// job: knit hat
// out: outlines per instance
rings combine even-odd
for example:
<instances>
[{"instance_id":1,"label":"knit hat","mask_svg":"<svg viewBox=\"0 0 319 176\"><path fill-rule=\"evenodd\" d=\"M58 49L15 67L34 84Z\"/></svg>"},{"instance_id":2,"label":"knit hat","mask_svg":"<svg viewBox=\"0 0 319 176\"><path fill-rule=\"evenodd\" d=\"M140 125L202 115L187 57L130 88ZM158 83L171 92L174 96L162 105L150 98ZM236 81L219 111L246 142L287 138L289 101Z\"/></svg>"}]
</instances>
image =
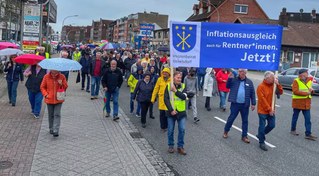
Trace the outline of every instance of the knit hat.
<instances>
[{"instance_id":1,"label":"knit hat","mask_svg":"<svg viewBox=\"0 0 319 176\"><path fill-rule=\"evenodd\" d=\"M309 72L308 71L307 69L300 69L299 72L299 74L301 74L305 72Z\"/></svg>"}]
</instances>

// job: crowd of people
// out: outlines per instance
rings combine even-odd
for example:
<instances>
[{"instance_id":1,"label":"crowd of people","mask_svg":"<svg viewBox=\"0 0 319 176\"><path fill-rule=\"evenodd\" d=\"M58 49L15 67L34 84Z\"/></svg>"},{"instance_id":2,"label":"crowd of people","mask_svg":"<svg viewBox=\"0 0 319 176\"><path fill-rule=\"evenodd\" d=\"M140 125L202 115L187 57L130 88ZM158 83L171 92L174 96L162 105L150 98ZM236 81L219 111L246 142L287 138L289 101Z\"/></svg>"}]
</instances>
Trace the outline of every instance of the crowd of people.
<instances>
[{"instance_id":1,"label":"crowd of people","mask_svg":"<svg viewBox=\"0 0 319 176\"><path fill-rule=\"evenodd\" d=\"M160 55L147 49L141 50L123 49L107 51L97 47L93 50L87 47L80 49L63 49L60 57L77 61L83 66L78 73L81 84L81 89L90 93L92 102L99 98L101 83L106 99L105 106L106 112L105 117L112 116L114 121L119 120L118 110L119 106L120 89L124 83L129 87L130 95L130 113L141 119L141 126L146 129L147 123L147 113L150 119L154 119L154 103L158 101L160 127L163 132L167 132L168 138L169 153L174 153L174 134L175 124L178 123L178 133L177 152L186 156L184 145L185 126L187 114L187 109L191 110L194 123L200 123L197 107L197 98L201 93L205 99L205 107L207 111L211 111L211 97L218 96L220 101L219 106L222 112L226 112L227 106L227 96L230 103L230 114L224 129L223 137L228 138L229 132L236 117L241 113L242 123L242 142L251 143L247 136L248 130L248 118L250 109L254 112L256 104L259 118L259 127L257 136L262 150L267 151L265 143L265 137L275 126L275 110L272 106L274 85L278 96L284 92L273 72L266 71L263 82L259 84L256 93L253 82L246 75L248 69L241 69L185 68L175 68L171 71L169 57L166 53ZM46 71L38 65L30 66L25 70L13 60L15 56L11 56L10 61L6 65L9 103L16 106L17 82L24 80L24 76L28 78L26 85L33 115L38 118L41 111L42 98L44 98L48 108L50 133L55 137L59 136L59 131L63 99L59 100L55 91L60 88L67 89L69 72L60 72L56 70ZM296 131L296 124L300 111L304 113L306 130L305 138L311 140L317 140L311 133L310 108L311 96L313 92L312 85L312 79L308 74L307 70L301 69L298 77L293 84L293 115L291 129L291 135L299 135ZM46 52L40 51L39 55L47 56ZM113 110L109 107L112 100ZM258 103L256 100L257 93Z\"/></svg>"}]
</instances>

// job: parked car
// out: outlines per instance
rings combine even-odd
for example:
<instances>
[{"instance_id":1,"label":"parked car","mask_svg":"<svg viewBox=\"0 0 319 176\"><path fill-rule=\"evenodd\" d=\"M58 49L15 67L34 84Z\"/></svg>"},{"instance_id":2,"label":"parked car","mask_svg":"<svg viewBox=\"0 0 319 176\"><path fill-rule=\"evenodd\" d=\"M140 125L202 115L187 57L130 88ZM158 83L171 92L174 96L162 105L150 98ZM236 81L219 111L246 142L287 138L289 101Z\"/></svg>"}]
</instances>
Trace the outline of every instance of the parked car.
<instances>
[{"instance_id":1,"label":"parked car","mask_svg":"<svg viewBox=\"0 0 319 176\"><path fill-rule=\"evenodd\" d=\"M293 67L295 68L290 68L286 70L285 70L278 75L278 79L279 83L284 87L282 88L292 89L292 84L295 78L297 78L299 74L299 70L302 69L308 69L308 71L309 75L313 77L313 83L312 87L314 90L315 94L319 94L319 70L318 70L311 68L307 68Z\"/></svg>"}]
</instances>

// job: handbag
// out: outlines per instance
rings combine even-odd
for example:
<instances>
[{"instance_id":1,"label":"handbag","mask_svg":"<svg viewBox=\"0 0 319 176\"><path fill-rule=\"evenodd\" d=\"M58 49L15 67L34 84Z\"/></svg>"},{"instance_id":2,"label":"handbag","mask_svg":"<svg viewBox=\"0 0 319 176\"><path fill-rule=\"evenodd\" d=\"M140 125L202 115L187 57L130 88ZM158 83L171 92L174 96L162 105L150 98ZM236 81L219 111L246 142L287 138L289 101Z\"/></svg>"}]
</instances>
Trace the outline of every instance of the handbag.
<instances>
[{"instance_id":1,"label":"handbag","mask_svg":"<svg viewBox=\"0 0 319 176\"><path fill-rule=\"evenodd\" d=\"M60 86L57 91L57 100L60 101L65 100L66 93L65 92L65 91L62 86Z\"/></svg>"}]
</instances>

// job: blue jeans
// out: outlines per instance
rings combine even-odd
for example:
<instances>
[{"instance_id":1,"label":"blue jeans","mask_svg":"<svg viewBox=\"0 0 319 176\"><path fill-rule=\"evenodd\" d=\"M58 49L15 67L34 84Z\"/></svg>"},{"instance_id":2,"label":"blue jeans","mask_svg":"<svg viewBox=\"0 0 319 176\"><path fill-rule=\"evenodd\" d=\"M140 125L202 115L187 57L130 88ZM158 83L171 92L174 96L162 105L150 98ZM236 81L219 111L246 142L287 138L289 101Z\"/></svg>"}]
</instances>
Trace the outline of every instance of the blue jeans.
<instances>
[{"instance_id":1,"label":"blue jeans","mask_svg":"<svg viewBox=\"0 0 319 176\"><path fill-rule=\"evenodd\" d=\"M204 83L205 73L204 75L200 74L198 74L198 83L199 89L200 91L203 87Z\"/></svg>"},{"instance_id":2,"label":"blue jeans","mask_svg":"<svg viewBox=\"0 0 319 176\"><path fill-rule=\"evenodd\" d=\"M297 109L293 109L293 113L291 127L291 131L295 131L296 130L296 126L300 111L302 111L303 114L305 119L305 126L306 130L305 135L307 136L311 134L311 117L310 110L303 110Z\"/></svg>"},{"instance_id":3,"label":"blue jeans","mask_svg":"<svg viewBox=\"0 0 319 176\"><path fill-rule=\"evenodd\" d=\"M259 143L264 143L265 139L266 139L265 136L267 134L275 128L275 116L271 116L268 114L258 114L259 118L259 124L258 133ZM266 124L266 120L267 122L267 127Z\"/></svg>"},{"instance_id":4,"label":"blue jeans","mask_svg":"<svg viewBox=\"0 0 319 176\"><path fill-rule=\"evenodd\" d=\"M100 87L101 77L97 76L91 76L91 96L97 96L99 95L99 91Z\"/></svg>"},{"instance_id":5,"label":"blue jeans","mask_svg":"<svg viewBox=\"0 0 319 176\"><path fill-rule=\"evenodd\" d=\"M229 116L226 124L224 130L225 132L229 132L235 119L236 119L239 113L241 114L242 120L242 137L247 137L248 129L248 123L249 107L245 107L245 104L235 103L231 103L231 107L230 108L231 112L230 116Z\"/></svg>"},{"instance_id":6,"label":"blue jeans","mask_svg":"<svg viewBox=\"0 0 319 176\"><path fill-rule=\"evenodd\" d=\"M131 93L130 100L130 113L133 113L134 109L134 106L133 93ZM136 114L140 115L141 113L141 107L139 102L137 102L137 107Z\"/></svg>"},{"instance_id":7,"label":"blue jeans","mask_svg":"<svg viewBox=\"0 0 319 176\"><path fill-rule=\"evenodd\" d=\"M108 90L105 94L106 98L106 109L107 113L110 113L111 112L110 105L110 100L112 96L113 98L113 117L118 116L118 102L119 92L119 88L117 88L112 92L108 92Z\"/></svg>"},{"instance_id":8,"label":"blue jeans","mask_svg":"<svg viewBox=\"0 0 319 176\"><path fill-rule=\"evenodd\" d=\"M29 90L28 89L28 93L29 101L31 105L32 112L34 115L39 116L41 111L43 96L41 92L34 93Z\"/></svg>"},{"instance_id":9,"label":"blue jeans","mask_svg":"<svg viewBox=\"0 0 319 176\"><path fill-rule=\"evenodd\" d=\"M226 108L226 97L227 99L228 92L219 91L220 97L220 108Z\"/></svg>"},{"instance_id":10,"label":"blue jeans","mask_svg":"<svg viewBox=\"0 0 319 176\"><path fill-rule=\"evenodd\" d=\"M20 81L16 81L10 82L12 81L7 81L7 87L9 100L12 104L16 104L17 93L17 89L19 82Z\"/></svg>"},{"instance_id":11,"label":"blue jeans","mask_svg":"<svg viewBox=\"0 0 319 176\"><path fill-rule=\"evenodd\" d=\"M168 133L167 131L168 137L168 146L170 147L174 147L174 137L175 121L177 121L178 125L178 141L177 145L179 148L183 148L184 144L185 127L186 117L181 117L177 119L178 118L171 117L169 116L167 120L168 122Z\"/></svg>"}]
</instances>

